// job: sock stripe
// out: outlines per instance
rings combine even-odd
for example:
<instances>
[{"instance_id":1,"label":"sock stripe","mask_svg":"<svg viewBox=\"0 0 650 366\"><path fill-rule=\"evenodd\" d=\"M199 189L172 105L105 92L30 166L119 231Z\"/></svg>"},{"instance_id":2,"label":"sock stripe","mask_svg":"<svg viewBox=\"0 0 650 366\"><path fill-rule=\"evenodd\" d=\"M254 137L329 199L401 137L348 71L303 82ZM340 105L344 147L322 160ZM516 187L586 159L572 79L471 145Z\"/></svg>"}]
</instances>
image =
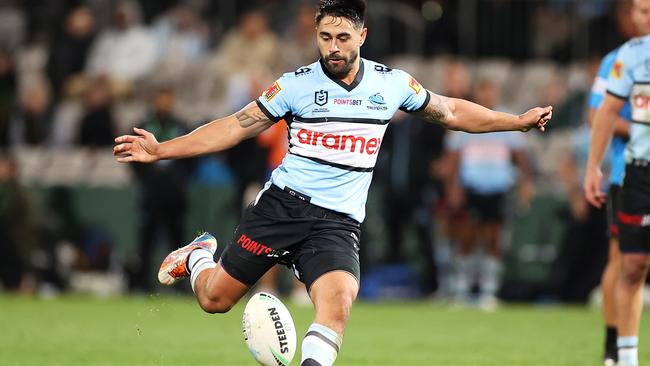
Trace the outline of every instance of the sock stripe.
<instances>
[{"instance_id":1,"label":"sock stripe","mask_svg":"<svg viewBox=\"0 0 650 366\"><path fill-rule=\"evenodd\" d=\"M320 363L310 358L305 360L301 363L301 366L322 366Z\"/></svg>"},{"instance_id":2,"label":"sock stripe","mask_svg":"<svg viewBox=\"0 0 650 366\"><path fill-rule=\"evenodd\" d=\"M333 348L336 352L337 353L339 353L339 347L336 343L329 339L327 337L320 333L312 330L306 333L305 338L312 336L316 337L320 339Z\"/></svg>"},{"instance_id":3,"label":"sock stripe","mask_svg":"<svg viewBox=\"0 0 650 366\"><path fill-rule=\"evenodd\" d=\"M619 349L633 349L637 348L637 346L618 346Z\"/></svg>"}]
</instances>

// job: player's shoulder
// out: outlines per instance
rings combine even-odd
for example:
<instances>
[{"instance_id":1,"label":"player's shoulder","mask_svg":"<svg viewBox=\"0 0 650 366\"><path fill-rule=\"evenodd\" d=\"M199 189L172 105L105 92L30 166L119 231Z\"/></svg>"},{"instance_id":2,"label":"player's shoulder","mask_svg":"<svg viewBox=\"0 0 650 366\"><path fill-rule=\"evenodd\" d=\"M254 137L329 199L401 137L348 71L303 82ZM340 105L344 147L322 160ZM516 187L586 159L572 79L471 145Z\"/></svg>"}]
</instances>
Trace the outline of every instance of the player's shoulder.
<instances>
[{"instance_id":1,"label":"player's shoulder","mask_svg":"<svg viewBox=\"0 0 650 366\"><path fill-rule=\"evenodd\" d=\"M624 57L631 57L643 55L647 54L647 50L650 46L650 35L640 37L636 37L631 39L621 46L618 55L619 58Z\"/></svg>"},{"instance_id":2,"label":"player's shoulder","mask_svg":"<svg viewBox=\"0 0 650 366\"><path fill-rule=\"evenodd\" d=\"M320 67L319 63L320 62L316 61L310 64L298 67L297 69L293 71L287 72L282 75L282 79L289 81L304 79L308 79L315 76L316 74L317 67Z\"/></svg>"},{"instance_id":3,"label":"player's shoulder","mask_svg":"<svg viewBox=\"0 0 650 366\"><path fill-rule=\"evenodd\" d=\"M601 62L601 64L606 65L610 65L614 63L622 46L622 45L618 47L617 47L606 54L603 58Z\"/></svg>"},{"instance_id":4,"label":"player's shoulder","mask_svg":"<svg viewBox=\"0 0 650 366\"><path fill-rule=\"evenodd\" d=\"M403 77L409 74L404 71L397 68L393 68L381 63L367 59L363 59L364 64L366 69L371 73L377 75L389 78L392 77Z\"/></svg>"}]
</instances>

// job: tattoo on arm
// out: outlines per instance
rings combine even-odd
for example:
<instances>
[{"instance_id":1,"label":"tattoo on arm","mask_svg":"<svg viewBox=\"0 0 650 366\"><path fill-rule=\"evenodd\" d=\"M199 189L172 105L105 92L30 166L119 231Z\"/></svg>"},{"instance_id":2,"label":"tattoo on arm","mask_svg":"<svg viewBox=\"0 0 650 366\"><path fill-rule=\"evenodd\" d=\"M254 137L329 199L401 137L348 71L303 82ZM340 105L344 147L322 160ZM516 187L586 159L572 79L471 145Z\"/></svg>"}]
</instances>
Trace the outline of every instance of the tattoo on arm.
<instances>
[{"instance_id":1,"label":"tattoo on arm","mask_svg":"<svg viewBox=\"0 0 650 366\"><path fill-rule=\"evenodd\" d=\"M268 118L254 102L251 103L235 114L235 116L239 123L242 128L246 128L251 126L257 123L263 123L270 122L269 118Z\"/></svg>"},{"instance_id":2,"label":"tattoo on arm","mask_svg":"<svg viewBox=\"0 0 650 366\"><path fill-rule=\"evenodd\" d=\"M444 122L447 118L450 112L448 104L448 98L429 92L431 94L431 98L425 109L421 112L420 116L430 122L434 122L444 124Z\"/></svg>"}]
</instances>

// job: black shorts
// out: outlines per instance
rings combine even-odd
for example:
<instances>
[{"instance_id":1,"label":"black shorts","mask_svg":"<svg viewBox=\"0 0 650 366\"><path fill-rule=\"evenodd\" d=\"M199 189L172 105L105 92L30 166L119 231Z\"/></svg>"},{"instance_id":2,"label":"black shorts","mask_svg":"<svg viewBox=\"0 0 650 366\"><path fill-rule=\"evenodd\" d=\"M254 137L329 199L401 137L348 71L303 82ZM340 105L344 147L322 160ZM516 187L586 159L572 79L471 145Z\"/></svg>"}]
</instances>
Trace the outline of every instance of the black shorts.
<instances>
[{"instance_id":1,"label":"black shorts","mask_svg":"<svg viewBox=\"0 0 650 366\"><path fill-rule=\"evenodd\" d=\"M636 161L626 166L624 182L620 192L620 205L617 215L619 222L619 248L622 253L650 253L650 165L638 165Z\"/></svg>"},{"instance_id":2,"label":"black shorts","mask_svg":"<svg viewBox=\"0 0 650 366\"><path fill-rule=\"evenodd\" d=\"M619 209L620 205L620 194L621 186L616 184L611 184L609 190L606 207L607 207L607 212L608 234L610 238L618 238L619 232L619 222L617 217L617 213Z\"/></svg>"},{"instance_id":3,"label":"black shorts","mask_svg":"<svg viewBox=\"0 0 650 366\"><path fill-rule=\"evenodd\" d=\"M490 193L492 194L479 193L469 189L465 193L465 209L471 218L481 223L499 223L503 222L504 216L504 209L505 193Z\"/></svg>"},{"instance_id":4,"label":"black shorts","mask_svg":"<svg viewBox=\"0 0 650 366\"><path fill-rule=\"evenodd\" d=\"M323 208L309 203L309 198L294 191L288 192L272 184L269 189L263 192L257 203L248 207L235 231L233 240L227 247L221 257L221 265L227 273L244 284L252 286L273 266L278 263L292 267L296 276L309 290L314 281L324 274L333 271L346 271L360 281L359 240L361 235L359 222L344 214Z\"/></svg>"}]
</instances>

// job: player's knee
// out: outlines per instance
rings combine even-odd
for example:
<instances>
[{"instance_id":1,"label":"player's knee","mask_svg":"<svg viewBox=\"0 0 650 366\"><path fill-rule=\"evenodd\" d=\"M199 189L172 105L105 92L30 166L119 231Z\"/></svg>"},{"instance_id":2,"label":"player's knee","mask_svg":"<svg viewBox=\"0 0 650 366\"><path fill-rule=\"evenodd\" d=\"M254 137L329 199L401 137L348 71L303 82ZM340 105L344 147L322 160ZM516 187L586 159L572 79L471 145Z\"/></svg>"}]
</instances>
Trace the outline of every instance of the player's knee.
<instances>
[{"instance_id":1,"label":"player's knee","mask_svg":"<svg viewBox=\"0 0 650 366\"><path fill-rule=\"evenodd\" d=\"M354 295L351 291L347 291L343 289L337 290L332 293L328 301L329 305L329 318L334 322L341 324L345 324L349 317L353 301L354 301Z\"/></svg>"},{"instance_id":2,"label":"player's knee","mask_svg":"<svg viewBox=\"0 0 650 366\"><path fill-rule=\"evenodd\" d=\"M636 285L643 282L645 278L648 271L649 264L648 263L647 258L626 258L622 267L621 274L621 278L624 284L629 285Z\"/></svg>"},{"instance_id":3,"label":"player's knee","mask_svg":"<svg viewBox=\"0 0 650 366\"><path fill-rule=\"evenodd\" d=\"M236 303L220 296L212 296L210 297L205 297L199 300L200 307L207 313L214 314L227 313Z\"/></svg>"}]
</instances>

